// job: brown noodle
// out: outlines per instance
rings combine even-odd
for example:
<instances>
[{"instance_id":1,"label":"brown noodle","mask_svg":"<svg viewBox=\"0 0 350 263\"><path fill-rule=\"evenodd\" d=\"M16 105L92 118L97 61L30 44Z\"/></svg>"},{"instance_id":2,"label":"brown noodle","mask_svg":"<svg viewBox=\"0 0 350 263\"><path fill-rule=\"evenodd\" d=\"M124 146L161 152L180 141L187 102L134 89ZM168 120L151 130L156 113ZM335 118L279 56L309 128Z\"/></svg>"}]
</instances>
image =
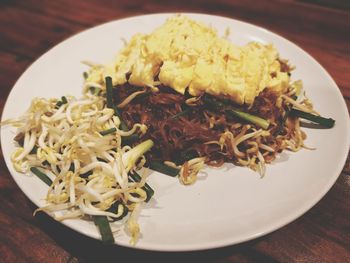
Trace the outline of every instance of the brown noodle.
<instances>
[{"instance_id":1,"label":"brown noodle","mask_svg":"<svg viewBox=\"0 0 350 263\"><path fill-rule=\"evenodd\" d=\"M165 161L171 161L180 165L195 157L205 157L205 163L212 166L220 166L225 162L229 162L243 166L247 166L258 171L263 175L264 164L272 162L276 157L276 155L286 149L296 151L300 149L306 136L299 128L299 118L284 117L288 108L288 103L272 92L264 91L257 97L251 107L241 107L242 110L269 120L271 124L269 129L265 131L254 125L245 122L237 118L228 118L223 112L210 110L200 96L190 107L186 102L191 96L180 94L168 87L160 86L158 92L149 91L136 97L121 109L123 119L129 128L136 123L141 123L148 126L148 132L139 140L151 139L156 143L147 157L148 160ZM114 97L117 105L133 93L145 89L125 84L116 87Z\"/></svg>"}]
</instances>

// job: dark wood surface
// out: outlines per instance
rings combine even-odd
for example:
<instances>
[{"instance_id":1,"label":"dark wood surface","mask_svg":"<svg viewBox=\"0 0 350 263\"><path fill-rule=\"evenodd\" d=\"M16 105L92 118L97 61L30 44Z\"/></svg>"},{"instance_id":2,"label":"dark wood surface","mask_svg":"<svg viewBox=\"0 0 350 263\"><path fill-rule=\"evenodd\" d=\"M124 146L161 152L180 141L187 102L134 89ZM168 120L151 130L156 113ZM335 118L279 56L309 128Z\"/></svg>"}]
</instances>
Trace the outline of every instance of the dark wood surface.
<instances>
[{"instance_id":1,"label":"dark wood surface","mask_svg":"<svg viewBox=\"0 0 350 263\"><path fill-rule=\"evenodd\" d=\"M295 42L317 59L335 79L349 108L350 102L350 14L349 1L276 0L264 1L205 0L169 1L156 0L152 1L132 0L109 1L87 0L72 1L66 0L55 1L49 0L0 0L0 107L1 111L11 88L16 80L29 65L44 52L66 38L82 30L104 22L128 16L158 12L198 12L222 15L259 25L269 29ZM0 262L119 262L123 260L143 262L258 262L350 262L350 163L348 159L341 174L333 187L320 202L300 218L288 225L268 235L246 243L208 251L181 253L161 253L116 247L105 247L100 242L81 235L56 222L44 214L32 215L35 207L17 187L1 157L0 166Z\"/></svg>"}]
</instances>

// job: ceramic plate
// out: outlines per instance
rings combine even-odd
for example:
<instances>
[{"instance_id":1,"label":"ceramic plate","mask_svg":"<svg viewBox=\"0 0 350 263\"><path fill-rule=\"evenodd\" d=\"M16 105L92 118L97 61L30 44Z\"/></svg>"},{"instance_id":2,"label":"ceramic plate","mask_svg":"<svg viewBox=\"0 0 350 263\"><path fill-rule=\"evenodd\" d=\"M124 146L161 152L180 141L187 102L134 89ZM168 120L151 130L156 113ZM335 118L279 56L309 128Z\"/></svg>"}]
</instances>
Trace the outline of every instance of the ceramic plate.
<instances>
[{"instance_id":1,"label":"ceramic plate","mask_svg":"<svg viewBox=\"0 0 350 263\"><path fill-rule=\"evenodd\" d=\"M149 183L155 190L155 195L152 201L143 208L139 219L142 235L135 248L165 251L182 251L206 249L230 245L249 240L271 232L293 221L314 206L327 192L337 179L345 162L349 146L349 117L345 102L336 84L322 66L306 52L291 42L263 28L228 18L199 14L186 14L192 18L209 24L218 30L219 34L223 35L226 28L231 29L230 40L237 44L244 44L250 41L258 41L264 43L272 43L280 52L281 57L288 59L296 68L292 75L293 79L302 79L308 96L321 115L331 117L337 121L333 129L304 129L307 135L306 145L316 150L302 150L296 153L284 152L267 169L267 174L262 180L257 173L245 168L227 164L218 169L206 168L200 178L193 186L182 186L177 179L154 172L150 174ZM63 95L81 96L83 79L82 74L88 68L79 62L86 60L102 63L110 61L123 45L123 39L129 40L136 32L148 33L160 25L173 14L154 14L128 18L107 23L82 32L62 42L43 55L28 68L14 86L9 96L4 109L2 119L12 118L20 115L28 108L33 97L59 97ZM10 161L10 155L14 149L13 139L15 130L9 127L1 129L1 139L3 154L8 167L15 181L25 194L38 206L44 205L44 199L47 189L46 185L35 177L16 173ZM100 234L92 222L83 220L67 220L62 223L77 231L93 238L100 238ZM129 246L129 239L122 226L115 236L117 245Z\"/></svg>"}]
</instances>

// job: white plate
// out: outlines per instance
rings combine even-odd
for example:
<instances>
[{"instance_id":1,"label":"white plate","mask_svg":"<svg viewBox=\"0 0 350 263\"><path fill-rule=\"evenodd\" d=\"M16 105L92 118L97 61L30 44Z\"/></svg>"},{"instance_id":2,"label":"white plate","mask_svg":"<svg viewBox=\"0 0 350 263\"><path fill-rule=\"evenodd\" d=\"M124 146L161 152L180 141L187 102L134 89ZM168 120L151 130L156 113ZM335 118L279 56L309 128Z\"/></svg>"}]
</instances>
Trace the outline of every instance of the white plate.
<instances>
[{"instance_id":1,"label":"white plate","mask_svg":"<svg viewBox=\"0 0 350 263\"><path fill-rule=\"evenodd\" d=\"M182 251L214 248L234 244L255 238L280 228L302 215L320 200L335 182L345 162L349 146L349 115L342 96L336 84L320 64L303 50L289 41L260 27L223 17L198 14L187 14L192 18L212 25L222 35L228 26L231 30L231 41L240 44L255 41L274 44L280 52L281 57L289 59L296 68L293 74L293 79L302 79L308 95L312 100L316 109L323 115L336 119L336 126L331 129L305 129L308 136L305 144L317 150L303 150L297 153L284 152L273 164L268 166L266 178L260 179L258 174L246 168L237 167L228 164L219 169L206 168L207 176L192 186L183 186L175 179L155 172L151 175L149 183L155 190L154 200L142 210L140 221L142 235L135 248L166 251ZM132 35L138 32L146 33L161 25L171 14L154 14L123 19L98 26L78 34L59 44L42 56L27 69L14 86L9 96L4 109L2 119L12 118L20 115L27 109L34 96L57 97L69 94L79 96L81 92L83 71L87 68L80 61L89 60L103 63L109 61L123 45L122 39L130 39ZM5 161L15 181L25 194L38 206L43 206L47 188L38 178L16 173L10 161L10 155L14 148L13 139L14 129L8 127L1 130L1 141ZM93 222L81 220L66 220L64 224L77 231L94 238L101 238ZM116 244L129 246L129 238L122 229L116 236Z\"/></svg>"}]
</instances>

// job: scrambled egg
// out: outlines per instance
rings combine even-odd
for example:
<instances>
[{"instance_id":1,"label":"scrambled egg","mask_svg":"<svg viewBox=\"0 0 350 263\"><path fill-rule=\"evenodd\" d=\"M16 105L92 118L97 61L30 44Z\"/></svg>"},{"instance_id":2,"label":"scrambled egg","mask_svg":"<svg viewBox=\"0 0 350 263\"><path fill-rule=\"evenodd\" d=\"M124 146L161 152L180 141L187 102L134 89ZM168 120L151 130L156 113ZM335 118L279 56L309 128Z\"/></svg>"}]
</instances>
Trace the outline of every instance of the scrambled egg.
<instances>
[{"instance_id":1,"label":"scrambled egg","mask_svg":"<svg viewBox=\"0 0 350 263\"><path fill-rule=\"evenodd\" d=\"M242 47L235 45L223 37L219 37L214 29L181 15L177 15L169 19L160 27L150 34L135 34L130 41L118 54L115 61L101 68L95 68L91 70L87 81L103 83L104 77L108 75L112 77L115 85L128 82L133 85L153 87L161 83L172 88L183 95L187 87L190 95L197 96L206 93L220 97L228 98L239 104L252 104L256 96L267 87L279 93L283 92L288 88L289 78L288 74L281 71L278 52L272 45L264 45L253 41Z\"/></svg>"}]
</instances>

